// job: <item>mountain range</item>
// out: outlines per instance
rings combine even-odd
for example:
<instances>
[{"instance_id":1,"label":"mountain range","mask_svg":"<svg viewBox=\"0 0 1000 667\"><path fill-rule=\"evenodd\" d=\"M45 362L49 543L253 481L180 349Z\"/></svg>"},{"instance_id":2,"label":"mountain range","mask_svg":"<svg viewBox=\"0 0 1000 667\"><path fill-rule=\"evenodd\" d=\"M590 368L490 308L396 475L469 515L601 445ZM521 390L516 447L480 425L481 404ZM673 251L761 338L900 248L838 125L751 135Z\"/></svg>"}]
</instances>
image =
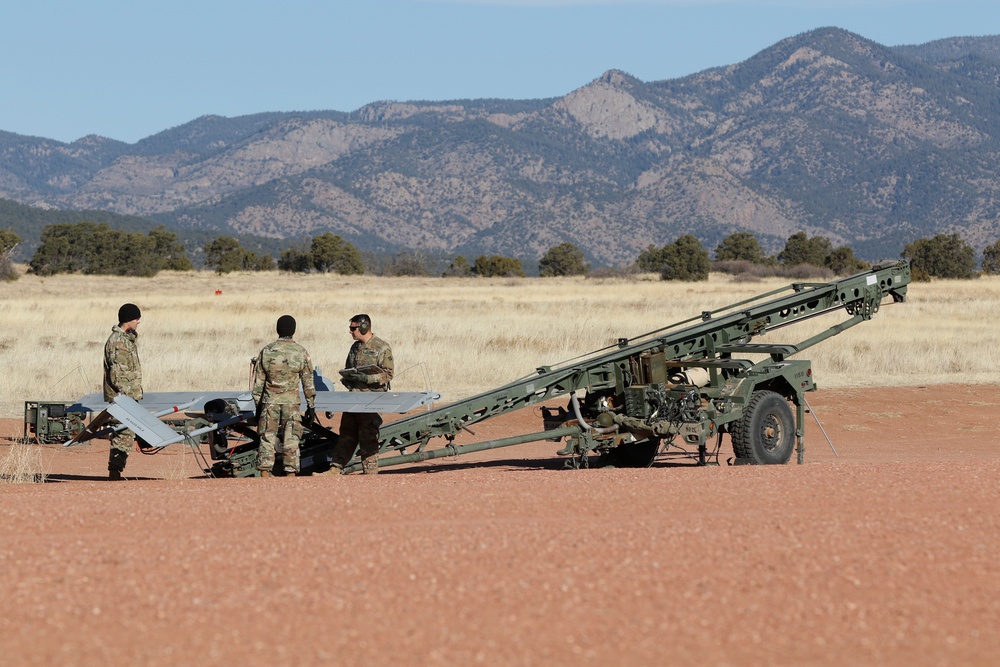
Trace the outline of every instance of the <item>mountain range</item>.
<instances>
[{"instance_id":1,"label":"mountain range","mask_svg":"<svg viewBox=\"0 0 1000 667\"><path fill-rule=\"evenodd\" d=\"M232 118L205 116L131 144L91 135L70 143L0 132L0 197L35 207L108 211L204 236L218 233L263 237L289 244L326 232L338 233L364 251L384 253L413 249L441 256L495 254L534 259L563 240L577 244L598 267L630 264L642 249L694 233L708 250L733 231L752 231L767 251L776 253L794 232L821 235L867 259L898 257L904 245L924 236L958 233L978 250L1000 238L1000 36L950 38L920 45L887 47L838 28L823 28L786 38L745 61L669 80L645 82L615 69L562 97L532 100L379 101L354 111L274 112Z\"/></svg>"}]
</instances>

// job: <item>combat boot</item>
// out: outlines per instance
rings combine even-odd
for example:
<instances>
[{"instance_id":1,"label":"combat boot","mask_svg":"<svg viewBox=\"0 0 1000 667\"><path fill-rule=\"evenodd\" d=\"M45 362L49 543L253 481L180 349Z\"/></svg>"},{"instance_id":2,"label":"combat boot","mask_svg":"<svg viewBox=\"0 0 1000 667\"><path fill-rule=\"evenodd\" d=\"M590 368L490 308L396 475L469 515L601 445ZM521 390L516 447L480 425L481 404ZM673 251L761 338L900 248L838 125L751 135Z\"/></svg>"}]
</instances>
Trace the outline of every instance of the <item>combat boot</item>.
<instances>
[{"instance_id":1,"label":"combat boot","mask_svg":"<svg viewBox=\"0 0 1000 667\"><path fill-rule=\"evenodd\" d=\"M259 470L259 476L262 478L270 478L274 477L274 476L271 470Z\"/></svg>"},{"instance_id":2,"label":"combat boot","mask_svg":"<svg viewBox=\"0 0 1000 667\"><path fill-rule=\"evenodd\" d=\"M318 474L322 476L338 476L342 474L343 467L339 464L333 463L328 470Z\"/></svg>"},{"instance_id":3,"label":"combat boot","mask_svg":"<svg viewBox=\"0 0 1000 667\"><path fill-rule=\"evenodd\" d=\"M374 475L378 473L378 457L373 455L362 459L362 463L363 473L366 475Z\"/></svg>"},{"instance_id":4,"label":"combat boot","mask_svg":"<svg viewBox=\"0 0 1000 667\"><path fill-rule=\"evenodd\" d=\"M127 461L128 453L124 451L113 448L109 450L108 477L109 481L121 481L123 478L123 472Z\"/></svg>"}]
</instances>

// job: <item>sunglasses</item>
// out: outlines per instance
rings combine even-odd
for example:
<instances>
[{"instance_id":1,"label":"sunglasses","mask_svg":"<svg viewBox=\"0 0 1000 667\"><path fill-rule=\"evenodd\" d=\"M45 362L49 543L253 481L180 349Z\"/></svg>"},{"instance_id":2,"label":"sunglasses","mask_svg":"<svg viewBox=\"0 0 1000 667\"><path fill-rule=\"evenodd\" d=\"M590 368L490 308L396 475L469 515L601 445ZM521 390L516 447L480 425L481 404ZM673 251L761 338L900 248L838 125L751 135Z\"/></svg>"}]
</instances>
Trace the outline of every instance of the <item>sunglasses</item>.
<instances>
[{"instance_id":1,"label":"sunglasses","mask_svg":"<svg viewBox=\"0 0 1000 667\"><path fill-rule=\"evenodd\" d=\"M360 326L354 325L349 325L349 329L350 331L354 331L360 328Z\"/></svg>"}]
</instances>

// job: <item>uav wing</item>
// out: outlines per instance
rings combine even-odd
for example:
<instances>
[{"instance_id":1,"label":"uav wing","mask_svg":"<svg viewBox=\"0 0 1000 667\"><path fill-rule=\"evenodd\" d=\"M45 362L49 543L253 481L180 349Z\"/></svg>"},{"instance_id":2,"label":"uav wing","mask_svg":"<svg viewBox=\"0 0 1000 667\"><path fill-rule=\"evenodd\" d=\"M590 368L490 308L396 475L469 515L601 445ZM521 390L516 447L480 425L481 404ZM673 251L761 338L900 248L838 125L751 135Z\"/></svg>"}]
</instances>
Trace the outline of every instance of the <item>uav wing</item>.
<instances>
[{"instance_id":1,"label":"uav wing","mask_svg":"<svg viewBox=\"0 0 1000 667\"><path fill-rule=\"evenodd\" d=\"M386 413L405 413L420 407L431 404L440 399L440 394L429 392L317 392L315 403L317 412Z\"/></svg>"},{"instance_id":2,"label":"uav wing","mask_svg":"<svg viewBox=\"0 0 1000 667\"><path fill-rule=\"evenodd\" d=\"M240 411L255 412L255 407L251 394L247 393L217 391L215 392L153 392L147 393L136 403L150 412L159 412L182 405L189 407L200 404L199 408L206 402L217 399L236 402ZM104 401L102 393L92 393L84 396L66 410L70 412L100 412L106 410L112 403ZM170 410L174 412L179 410Z\"/></svg>"},{"instance_id":3,"label":"uav wing","mask_svg":"<svg viewBox=\"0 0 1000 667\"><path fill-rule=\"evenodd\" d=\"M440 399L440 394L433 392L357 392L335 391L335 383L316 369L314 373L314 383L316 390L316 410L331 412L390 412L403 413L432 403ZM256 412L251 392L223 391L202 392L147 392L137 403L151 412L159 412L183 404L188 406L220 399L235 404L239 412ZM111 404L104 400L102 393L91 393L85 395L66 410L70 412L85 412L98 413L108 408ZM304 411L306 407L305 395L300 391L300 409Z\"/></svg>"},{"instance_id":4,"label":"uav wing","mask_svg":"<svg viewBox=\"0 0 1000 667\"><path fill-rule=\"evenodd\" d=\"M93 438L129 428L143 441L154 447L160 447L253 418L257 409L250 392L217 391L213 392L149 392L139 402L123 395L116 396L109 404L100 393L87 394L70 407L68 411L97 413L78 436L67 442L65 446L80 444ZM356 392L334 391L334 384L317 369L313 374L316 388L315 407L320 412L385 413L404 413L440 400L440 394L433 392ZM214 423L186 434L178 434L158 418L194 407L211 418ZM306 399L300 390L300 410L306 410Z\"/></svg>"},{"instance_id":5,"label":"uav wing","mask_svg":"<svg viewBox=\"0 0 1000 667\"><path fill-rule=\"evenodd\" d=\"M139 439L154 446L162 446L183 440L187 435L177 433L166 424L160 421L159 417L178 412L194 404L198 399L185 404L174 406L155 412L151 412L132 398L124 395L118 395L104 409L100 411L78 435L63 445L70 446L83 443L95 437L107 435L127 428L133 430ZM117 424L111 425L112 420L117 420Z\"/></svg>"},{"instance_id":6,"label":"uav wing","mask_svg":"<svg viewBox=\"0 0 1000 667\"><path fill-rule=\"evenodd\" d=\"M405 413L417 408L431 404L440 399L440 394L433 392L349 392L317 391L315 405L317 412L394 413ZM151 413L163 411L176 412L170 409L183 404L201 410L205 403L217 399L235 403L239 412L254 413L256 408L251 395L231 392L151 392L135 403ZM113 403L104 402L102 393L86 394L66 410L72 412L86 412L97 413L107 410ZM300 395L300 408L303 412L306 407L305 397Z\"/></svg>"}]
</instances>

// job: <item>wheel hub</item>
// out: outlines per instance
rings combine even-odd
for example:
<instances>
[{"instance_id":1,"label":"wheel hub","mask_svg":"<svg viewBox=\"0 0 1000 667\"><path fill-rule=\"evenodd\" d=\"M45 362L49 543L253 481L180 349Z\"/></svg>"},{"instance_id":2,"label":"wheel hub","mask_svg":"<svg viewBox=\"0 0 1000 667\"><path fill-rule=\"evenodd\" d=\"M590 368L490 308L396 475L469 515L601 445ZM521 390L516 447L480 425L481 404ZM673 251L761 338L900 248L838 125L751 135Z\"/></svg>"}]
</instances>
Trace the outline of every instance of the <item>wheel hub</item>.
<instances>
[{"instance_id":1,"label":"wheel hub","mask_svg":"<svg viewBox=\"0 0 1000 667\"><path fill-rule=\"evenodd\" d=\"M775 451L781 440L781 427L774 415L768 415L762 424L760 432L762 444L767 451Z\"/></svg>"}]
</instances>

